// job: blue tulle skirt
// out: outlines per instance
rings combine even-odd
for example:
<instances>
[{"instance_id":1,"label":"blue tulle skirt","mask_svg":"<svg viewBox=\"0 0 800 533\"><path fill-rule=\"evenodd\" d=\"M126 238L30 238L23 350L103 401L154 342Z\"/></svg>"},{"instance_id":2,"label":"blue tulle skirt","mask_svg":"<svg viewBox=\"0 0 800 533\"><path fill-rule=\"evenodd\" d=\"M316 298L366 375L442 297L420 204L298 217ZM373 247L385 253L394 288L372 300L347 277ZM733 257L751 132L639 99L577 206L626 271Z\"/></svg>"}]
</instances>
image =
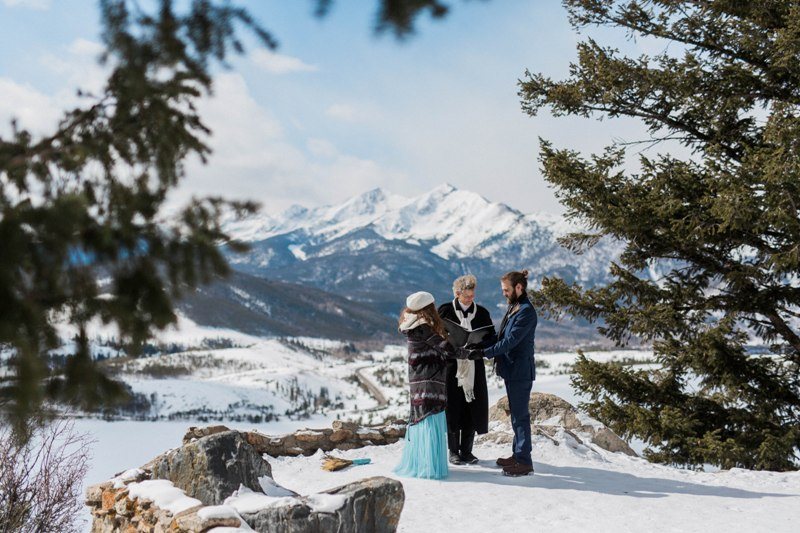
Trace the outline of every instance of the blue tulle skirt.
<instances>
[{"instance_id":1,"label":"blue tulle skirt","mask_svg":"<svg viewBox=\"0 0 800 533\"><path fill-rule=\"evenodd\" d=\"M404 446L400 463L395 467L394 472L401 476L431 479L445 479L448 474L448 455L446 417L445 412L428 416L416 424L408 426L406 433Z\"/></svg>"}]
</instances>

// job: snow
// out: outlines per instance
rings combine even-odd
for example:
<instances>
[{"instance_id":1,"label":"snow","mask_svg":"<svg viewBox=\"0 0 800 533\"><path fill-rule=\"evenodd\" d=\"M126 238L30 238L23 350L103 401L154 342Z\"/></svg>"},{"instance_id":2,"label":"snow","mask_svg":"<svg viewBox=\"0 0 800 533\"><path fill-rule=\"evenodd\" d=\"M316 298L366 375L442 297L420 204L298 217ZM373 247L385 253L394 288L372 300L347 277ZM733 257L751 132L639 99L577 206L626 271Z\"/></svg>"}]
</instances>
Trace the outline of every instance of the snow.
<instances>
[{"instance_id":1,"label":"snow","mask_svg":"<svg viewBox=\"0 0 800 533\"><path fill-rule=\"evenodd\" d=\"M255 513L262 509L297 505L301 503L292 492L275 486L279 491L285 494L281 496L275 495L276 491L272 490L266 494L258 493L242 485L238 490L225 500L225 505L239 513ZM313 511L325 513L333 513L346 504L346 497L342 495L322 494L310 494L305 501Z\"/></svg>"},{"instance_id":2,"label":"snow","mask_svg":"<svg viewBox=\"0 0 800 533\"><path fill-rule=\"evenodd\" d=\"M558 447L545 437L534 437L534 475L522 478L504 478L493 464L496 457L508 455L508 447L487 443L476 445L477 465L450 467L450 476L441 482L396 477L391 471L400 458L403 443L336 452L345 459L370 458L370 464L334 472L321 471L319 457L269 458L276 483L301 494L314 494L364 478L381 475L401 480L406 495L398 531L407 533L420 531L509 532L550 530L562 532L680 531L741 532L768 531L772 533L795 532L800 516L800 473L759 472L736 469L711 473L682 470L600 450L574 449L566 442ZM185 429L187 423L159 422L106 422L85 419L78 424L99 426L95 433L101 443L95 450L114 449L116 453L103 455L107 472L144 462L180 442L180 428ZM241 513L275 505L290 505L297 500L286 496L260 494L242 487L223 503ZM88 482L95 483L107 478L94 467ZM261 425L259 430L276 434L268 425ZM122 448L106 448L111 441ZM218 528L214 532L237 530ZM317 419L317 428L326 425Z\"/></svg>"},{"instance_id":3,"label":"snow","mask_svg":"<svg viewBox=\"0 0 800 533\"><path fill-rule=\"evenodd\" d=\"M598 532L645 531L794 532L800 516L800 473L755 472L736 470L714 473L697 472L653 464L641 459L578 446L556 445L544 437L534 437L534 475L520 478L505 478L494 464L495 457L508 455L508 446L478 444L474 453L481 459L477 465L451 466L449 478L439 481L399 478L391 472L399 460L403 443L339 452L345 458L370 457L371 464L330 473L321 470L315 457L280 458L270 459L276 481L299 493L315 493L368 477L385 476L401 480L405 493L405 504L399 523L399 532L454 531L469 533L539 531L580 532L589 531Z\"/></svg>"},{"instance_id":4,"label":"snow","mask_svg":"<svg viewBox=\"0 0 800 533\"><path fill-rule=\"evenodd\" d=\"M241 518L236 510L236 509L228 505L219 505L215 506L209 506L201 508L197 513L198 517L205 520L209 519L232 518Z\"/></svg>"},{"instance_id":5,"label":"snow","mask_svg":"<svg viewBox=\"0 0 800 533\"><path fill-rule=\"evenodd\" d=\"M268 496L275 497L296 496L293 492L277 484L274 479L268 476L263 476L259 478L259 483L263 492Z\"/></svg>"},{"instance_id":6,"label":"snow","mask_svg":"<svg viewBox=\"0 0 800 533\"><path fill-rule=\"evenodd\" d=\"M309 496L306 500L312 511L323 513L334 513L339 509L343 507L347 501L346 496L342 495L328 494L314 494Z\"/></svg>"},{"instance_id":7,"label":"snow","mask_svg":"<svg viewBox=\"0 0 800 533\"><path fill-rule=\"evenodd\" d=\"M303 250L303 246L299 245L289 245L288 248L291 253L298 259L302 261L306 261L306 255Z\"/></svg>"},{"instance_id":8,"label":"snow","mask_svg":"<svg viewBox=\"0 0 800 533\"><path fill-rule=\"evenodd\" d=\"M114 477L110 480L112 483L113 488L118 489L123 487L126 483L135 479L140 475L144 473L143 469L138 468L134 468L126 471Z\"/></svg>"},{"instance_id":9,"label":"snow","mask_svg":"<svg viewBox=\"0 0 800 533\"><path fill-rule=\"evenodd\" d=\"M265 494L256 492L244 486L240 486L240 488L224 501L224 504L233 508L240 514L249 513L255 513L262 509L280 506L290 506L299 504L297 499L293 497L270 496Z\"/></svg>"},{"instance_id":10,"label":"snow","mask_svg":"<svg viewBox=\"0 0 800 533\"><path fill-rule=\"evenodd\" d=\"M168 480L156 479L158 480L147 480L136 483L132 483L128 485L129 497L133 499L139 499L152 501L156 506L169 511L174 515L184 510L203 504L198 500L188 496L181 490L176 487Z\"/></svg>"},{"instance_id":11,"label":"snow","mask_svg":"<svg viewBox=\"0 0 800 533\"><path fill-rule=\"evenodd\" d=\"M202 327L181 316L178 327L162 333L156 341L167 344L172 343L192 348L185 352L136 359L126 362L119 376L134 392L145 396L153 407L142 416L149 419L190 419L202 416L207 420L237 420L281 416L304 409L325 391L332 404L342 404L336 411L340 416L359 408L376 406L375 400L350 379L360 363L324 355L346 345L340 341L303 337L292 338L284 340L249 336L227 329ZM155 379L147 372L148 368L181 368L185 375ZM203 349L203 343L209 339L228 339L238 346L224 349ZM315 410L328 412L332 410L323 406Z\"/></svg>"}]
</instances>

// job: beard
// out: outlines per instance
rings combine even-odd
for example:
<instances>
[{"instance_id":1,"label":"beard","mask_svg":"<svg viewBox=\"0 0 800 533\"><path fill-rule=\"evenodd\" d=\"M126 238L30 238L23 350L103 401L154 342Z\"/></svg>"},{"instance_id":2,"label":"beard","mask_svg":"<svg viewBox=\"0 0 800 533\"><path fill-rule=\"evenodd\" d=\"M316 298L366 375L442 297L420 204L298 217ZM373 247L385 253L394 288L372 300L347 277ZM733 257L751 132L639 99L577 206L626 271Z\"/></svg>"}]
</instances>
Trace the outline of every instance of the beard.
<instances>
[{"instance_id":1,"label":"beard","mask_svg":"<svg viewBox=\"0 0 800 533\"><path fill-rule=\"evenodd\" d=\"M516 292L512 292L509 296L506 297L507 300L509 305L515 305L519 300L519 296L517 296Z\"/></svg>"}]
</instances>

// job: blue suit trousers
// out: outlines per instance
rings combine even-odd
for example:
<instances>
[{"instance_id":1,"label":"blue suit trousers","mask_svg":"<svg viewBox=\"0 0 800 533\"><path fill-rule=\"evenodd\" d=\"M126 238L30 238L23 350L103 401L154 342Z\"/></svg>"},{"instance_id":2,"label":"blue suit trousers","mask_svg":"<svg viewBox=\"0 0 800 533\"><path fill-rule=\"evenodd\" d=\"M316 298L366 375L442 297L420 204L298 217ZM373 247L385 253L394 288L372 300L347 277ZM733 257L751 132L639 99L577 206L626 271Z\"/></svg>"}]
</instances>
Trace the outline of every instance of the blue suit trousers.
<instances>
[{"instance_id":1,"label":"blue suit trousers","mask_svg":"<svg viewBox=\"0 0 800 533\"><path fill-rule=\"evenodd\" d=\"M511 421L514 434L513 445L513 455L517 462L529 465L532 465L532 458L531 453L532 449L529 404L533 381L531 380L523 381L505 381L505 385L511 413Z\"/></svg>"}]
</instances>

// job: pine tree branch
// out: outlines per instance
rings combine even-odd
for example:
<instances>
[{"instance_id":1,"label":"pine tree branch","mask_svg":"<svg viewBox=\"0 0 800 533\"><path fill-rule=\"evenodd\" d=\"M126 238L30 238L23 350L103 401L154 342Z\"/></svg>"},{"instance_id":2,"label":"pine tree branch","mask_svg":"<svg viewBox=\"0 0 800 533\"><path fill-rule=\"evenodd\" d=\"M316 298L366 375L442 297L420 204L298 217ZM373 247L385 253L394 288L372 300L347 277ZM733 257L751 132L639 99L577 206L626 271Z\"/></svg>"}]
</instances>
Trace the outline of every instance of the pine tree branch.
<instances>
[{"instance_id":1,"label":"pine tree branch","mask_svg":"<svg viewBox=\"0 0 800 533\"><path fill-rule=\"evenodd\" d=\"M707 39L697 39L686 33L680 33L667 30L665 25L652 24L648 25L641 24L633 20L607 14L606 20L621 27L646 35L658 37L670 41L694 46L746 64L761 70L765 74L769 74L770 66L767 61L754 55L748 54L744 51L727 48L719 43L715 43ZM707 2L692 2L698 7L707 7ZM691 18L693 14L686 11L681 11L685 18Z\"/></svg>"},{"instance_id":2,"label":"pine tree branch","mask_svg":"<svg viewBox=\"0 0 800 533\"><path fill-rule=\"evenodd\" d=\"M800 337L794 332L780 315L776 312L772 312L765 315L778 333L794 350L796 354L796 357L800 357Z\"/></svg>"},{"instance_id":3,"label":"pine tree branch","mask_svg":"<svg viewBox=\"0 0 800 533\"><path fill-rule=\"evenodd\" d=\"M650 108L632 106L628 108L620 106L606 106L583 104L581 107L585 110L606 113L610 115L621 115L659 122L675 130L683 131L693 136L694 138L707 144L717 143L733 161L742 162L744 151L725 144L708 132L704 132L695 126L663 113L659 113Z\"/></svg>"}]
</instances>

